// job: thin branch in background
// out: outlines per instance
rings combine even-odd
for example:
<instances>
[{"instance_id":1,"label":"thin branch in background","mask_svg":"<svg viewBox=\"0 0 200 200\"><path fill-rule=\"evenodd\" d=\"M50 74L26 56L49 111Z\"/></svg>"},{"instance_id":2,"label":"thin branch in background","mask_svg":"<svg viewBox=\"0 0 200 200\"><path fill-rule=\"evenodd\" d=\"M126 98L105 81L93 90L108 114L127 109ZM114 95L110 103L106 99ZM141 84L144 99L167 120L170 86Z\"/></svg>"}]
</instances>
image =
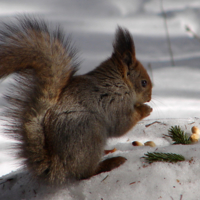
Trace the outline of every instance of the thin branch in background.
<instances>
[{"instance_id":1,"label":"thin branch in background","mask_svg":"<svg viewBox=\"0 0 200 200\"><path fill-rule=\"evenodd\" d=\"M168 44L169 52L171 58L171 62L172 66L175 66L174 57L173 59L173 54L171 46L171 42L168 29L167 21L167 17L163 7L163 0L160 0L160 5L163 16L164 22L166 33L167 40Z\"/></svg>"},{"instance_id":2,"label":"thin branch in background","mask_svg":"<svg viewBox=\"0 0 200 200\"><path fill-rule=\"evenodd\" d=\"M198 36L187 24L185 27L186 31L191 33L194 38L196 38L200 43L200 36Z\"/></svg>"}]
</instances>

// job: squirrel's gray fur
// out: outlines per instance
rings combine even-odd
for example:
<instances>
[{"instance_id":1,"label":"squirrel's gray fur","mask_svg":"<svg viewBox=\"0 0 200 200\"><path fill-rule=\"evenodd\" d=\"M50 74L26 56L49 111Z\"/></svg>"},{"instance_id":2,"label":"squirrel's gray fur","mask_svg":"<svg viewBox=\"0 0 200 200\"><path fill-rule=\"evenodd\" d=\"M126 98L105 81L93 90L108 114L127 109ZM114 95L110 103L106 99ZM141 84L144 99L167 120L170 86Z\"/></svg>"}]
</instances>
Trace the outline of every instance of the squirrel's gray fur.
<instances>
[{"instance_id":1,"label":"squirrel's gray fur","mask_svg":"<svg viewBox=\"0 0 200 200\"><path fill-rule=\"evenodd\" d=\"M6 108L5 116L9 123L6 132L21 142L17 145L20 151L19 157L24 158L24 163L34 176L53 184L60 184L65 182L66 178L72 178L81 179L90 177L101 172L110 170L118 166L124 162L126 158L118 157L100 163L106 141L110 137L118 137L124 134L129 130L140 120L149 115L152 109L144 103L151 100L151 92L152 86L151 81L146 71L140 62L135 58L135 49L132 37L129 32L125 29L118 27L113 45L113 52L111 56L92 71L84 75L75 75L77 68L75 52L63 33L60 29L51 30L43 20L27 17L18 18L18 23L4 24L0 31L0 77L5 77L12 73L17 73L17 78L18 83L6 97L12 106Z\"/></svg>"}]
</instances>

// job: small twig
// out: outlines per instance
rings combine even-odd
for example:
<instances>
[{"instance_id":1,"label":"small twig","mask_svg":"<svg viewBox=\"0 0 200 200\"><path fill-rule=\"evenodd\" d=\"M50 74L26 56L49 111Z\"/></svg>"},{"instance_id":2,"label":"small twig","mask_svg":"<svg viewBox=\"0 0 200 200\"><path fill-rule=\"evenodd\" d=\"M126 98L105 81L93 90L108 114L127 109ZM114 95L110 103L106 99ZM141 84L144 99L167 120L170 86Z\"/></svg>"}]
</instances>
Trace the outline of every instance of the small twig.
<instances>
[{"instance_id":1,"label":"small twig","mask_svg":"<svg viewBox=\"0 0 200 200\"><path fill-rule=\"evenodd\" d=\"M145 125L145 127L148 127L154 124L158 123L159 124L165 125L167 124L157 121L155 121L149 124Z\"/></svg>"},{"instance_id":2,"label":"small twig","mask_svg":"<svg viewBox=\"0 0 200 200\"><path fill-rule=\"evenodd\" d=\"M172 66L175 66L175 64L173 56L173 52L172 51L170 38L168 28L167 21L167 17L163 7L163 3L162 0L160 0L160 5L164 20L164 22L166 33L167 40L168 44L169 52L171 58L171 62Z\"/></svg>"},{"instance_id":3,"label":"small twig","mask_svg":"<svg viewBox=\"0 0 200 200\"><path fill-rule=\"evenodd\" d=\"M141 158L144 158L148 163L159 162L167 162L174 163L182 161L186 161L185 160L184 156L183 156L179 154L169 153L153 152L148 152Z\"/></svg>"},{"instance_id":4,"label":"small twig","mask_svg":"<svg viewBox=\"0 0 200 200\"><path fill-rule=\"evenodd\" d=\"M190 27L186 25L185 27L186 31L190 32L193 36L195 38L200 41L200 36L197 35Z\"/></svg>"},{"instance_id":5,"label":"small twig","mask_svg":"<svg viewBox=\"0 0 200 200\"><path fill-rule=\"evenodd\" d=\"M173 144L191 144L192 142L190 138L190 136L189 138L180 127L181 126L170 126L172 127L168 130L168 134L170 137L174 142Z\"/></svg>"},{"instance_id":6,"label":"small twig","mask_svg":"<svg viewBox=\"0 0 200 200\"><path fill-rule=\"evenodd\" d=\"M169 135L163 134L164 137L168 137L171 138Z\"/></svg>"},{"instance_id":7,"label":"small twig","mask_svg":"<svg viewBox=\"0 0 200 200\"><path fill-rule=\"evenodd\" d=\"M191 125L195 123L196 122L192 122L187 125Z\"/></svg>"},{"instance_id":8,"label":"small twig","mask_svg":"<svg viewBox=\"0 0 200 200\"><path fill-rule=\"evenodd\" d=\"M108 177L110 175L107 175L101 182L105 181Z\"/></svg>"},{"instance_id":9,"label":"small twig","mask_svg":"<svg viewBox=\"0 0 200 200\"><path fill-rule=\"evenodd\" d=\"M132 182L128 185L132 185L136 183L140 183L140 181L135 182L137 181L133 182Z\"/></svg>"}]
</instances>

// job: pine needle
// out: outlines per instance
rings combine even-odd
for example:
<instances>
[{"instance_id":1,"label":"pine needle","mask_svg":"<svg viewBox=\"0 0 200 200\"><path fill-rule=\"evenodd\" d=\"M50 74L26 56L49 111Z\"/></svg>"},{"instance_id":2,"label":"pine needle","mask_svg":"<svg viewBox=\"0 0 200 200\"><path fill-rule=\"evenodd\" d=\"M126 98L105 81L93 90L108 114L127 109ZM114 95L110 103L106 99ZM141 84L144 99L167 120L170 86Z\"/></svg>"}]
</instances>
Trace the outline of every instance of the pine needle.
<instances>
[{"instance_id":1,"label":"pine needle","mask_svg":"<svg viewBox=\"0 0 200 200\"><path fill-rule=\"evenodd\" d=\"M168 130L169 136L174 142L173 144L191 144L192 142L190 138L185 134L183 130L181 130L180 126L170 126L172 127Z\"/></svg>"},{"instance_id":2,"label":"pine needle","mask_svg":"<svg viewBox=\"0 0 200 200\"><path fill-rule=\"evenodd\" d=\"M180 155L181 154L167 153L162 153L156 152L150 153L152 152L147 152L144 157L141 158L143 158L150 163L157 162L157 161L166 162L176 162L183 161L185 160L184 156Z\"/></svg>"}]
</instances>

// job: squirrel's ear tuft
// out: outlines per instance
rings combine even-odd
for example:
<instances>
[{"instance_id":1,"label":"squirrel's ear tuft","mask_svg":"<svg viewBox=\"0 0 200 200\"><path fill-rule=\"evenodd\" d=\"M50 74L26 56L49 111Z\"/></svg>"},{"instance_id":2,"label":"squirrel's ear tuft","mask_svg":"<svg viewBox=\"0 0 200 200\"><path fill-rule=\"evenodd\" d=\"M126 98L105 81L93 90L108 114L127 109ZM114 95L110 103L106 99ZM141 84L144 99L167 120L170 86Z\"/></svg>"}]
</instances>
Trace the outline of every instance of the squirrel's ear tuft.
<instances>
[{"instance_id":1,"label":"squirrel's ear tuft","mask_svg":"<svg viewBox=\"0 0 200 200\"><path fill-rule=\"evenodd\" d=\"M126 64L129 68L131 64L132 65L135 60L135 48L133 40L128 30L127 29L123 29L120 27L118 27L116 31L115 40L113 44L114 51L113 53L120 57L125 64Z\"/></svg>"}]
</instances>

